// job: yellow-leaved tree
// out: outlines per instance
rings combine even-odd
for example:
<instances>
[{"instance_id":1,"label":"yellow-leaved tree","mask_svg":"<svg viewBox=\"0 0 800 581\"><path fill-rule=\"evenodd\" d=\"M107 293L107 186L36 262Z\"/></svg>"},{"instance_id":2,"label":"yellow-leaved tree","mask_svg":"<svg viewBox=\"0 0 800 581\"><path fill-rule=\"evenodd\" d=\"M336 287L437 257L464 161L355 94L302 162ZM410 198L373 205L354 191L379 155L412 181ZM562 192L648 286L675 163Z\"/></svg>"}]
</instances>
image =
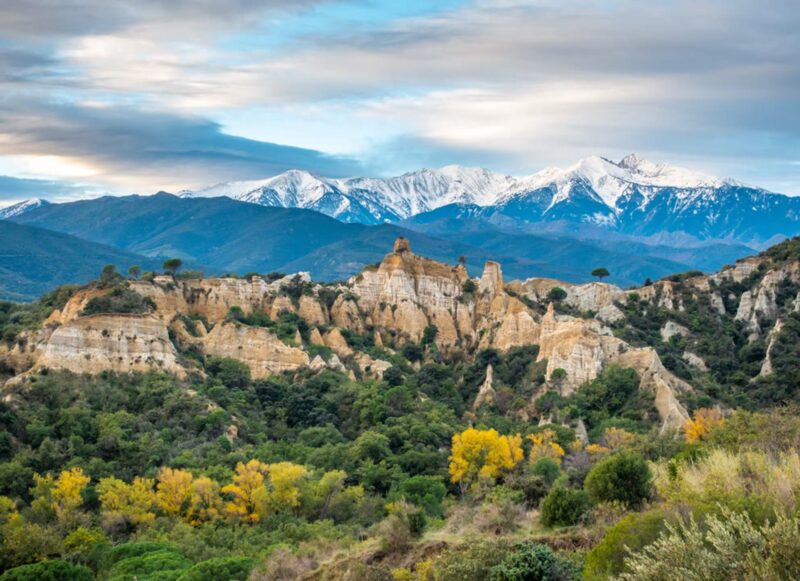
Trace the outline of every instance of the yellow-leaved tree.
<instances>
[{"instance_id":1,"label":"yellow-leaved tree","mask_svg":"<svg viewBox=\"0 0 800 581\"><path fill-rule=\"evenodd\" d=\"M268 493L264 475L268 472L269 466L257 460L251 460L245 464L241 462L237 464L232 483L221 488L223 493L230 495L231 499L226 505L225 510L229 516L241 522L255 523L261 520L265 512Z\"/></svg>"},{"instance_id":2,"label":"yellow-leaved tree","mask_svg":"<svg viewBox=\"0 0 800 581\"><path fill-rule=\"evenodd\" d=\"M156 499L154 491L154 479L135 477L132 483L128 483L113 477L100 479L97 489L101 504L101 511L104 519L124 519L138 525L152 522L155 518L154 510L156 503Z\"/></svg>"},{"instance_id":3,"label":"yellow-leaved tree","mask_svg":"<svg viewBox=\"0 0 800 581\"><path fill-rule=\"evenodd\" d=\"M633 434L622 428L612 427L606 429L603 433L602 439L606 447L615 451L621 450L633 444L635 438Z\"/></svg>"},{"instance_id":4,"label":"yellow-leaved tree","mask_svg":"<svg viewBox=\"0 0 800 581\"><path fill-rule=\"evenodd\" d=\"M193 477L190 472L183 470L166 467L162 467L157 476L158 481L156 495L156 502L163 513L168 516L177 517L183 515L189 507L191 501Z\"/></svg>"},{"instance_id":5,"label":"yellow-leaved tree","mask_svg":"<svg viewBox=\"0 0 800 581\"><path fill-rule=\"evenodd\" d=\"M268 466L269 482L269 491L268 498L269 508L277 512L297 507L299 503L300 494L299 483L310 474L305 467L289 462L279 462Z\"/></svg>"},{"instance_id":6,"label":"yellow-leaved tree","mask_svg":"<svg viewBox=\"0 0 800 581\"><path fill-rule=\"evenodd\" d=\"M684 430L686 441L692 443L703 439L715 428L722 425L725 421L720 408L699 408L694 412L694 416L684 424Z\"/></svg>"},{"instance_id":7,"label":"yellow-leaved tree","mask_svg":"<svg viewBox=\"0 0 800 581\"><path fill-rule=\"evenodd\" d=\"M44 475L34 474L34 486L33 490L34 500L32 504L35 510L50 512L56 516L60 522L69 521L78 511L83 502L82 494L88 485L91 479L85 474L81 468L74 468L61 472L55 480L51 474Z\"/></svg>"},{"instance_id":8,"label":"yellow-leaved tree","mask_svg":"<svg viewBox=\"0 0 800 581\"><path fill-rule=\"evenodd\" d=\"M559 463L565 454L564 449L555 441L556 437L556 432L548 428L543 431L529 435L528 438L533 444L529 455L529 461L532 464L542 458L550 458Z\"/></svg>"},{"instance_id":9,"label":"yellow-leaved tree","mask_svg":"<svg viewBox=\"0 0 800 581\"><path fill-rule=\"evenodd\" d=\"M222 513L222 501L220 497L220 487L218 483L212 479L206 476L202 476L195 479L192 484L190 506L187 521L195 525L205 522L213 521L219 518Z\"/></svg>"},{"instance_id":10,"label":"yellow-leaved tree","mask_svg":"<svg viewBox=\"0 0 800 581\"><path fill-rule=\"evenodd\" d=\"M469 428L460 434L455 434L452 439L452 452L450 457L449 470L452 483L459 483L463 491L482 481L492 481L513 468L523 459L522 440L520 435L507 436L501 435L494 429L486 430L480 430Z\"/></svg>"}]
</instances>

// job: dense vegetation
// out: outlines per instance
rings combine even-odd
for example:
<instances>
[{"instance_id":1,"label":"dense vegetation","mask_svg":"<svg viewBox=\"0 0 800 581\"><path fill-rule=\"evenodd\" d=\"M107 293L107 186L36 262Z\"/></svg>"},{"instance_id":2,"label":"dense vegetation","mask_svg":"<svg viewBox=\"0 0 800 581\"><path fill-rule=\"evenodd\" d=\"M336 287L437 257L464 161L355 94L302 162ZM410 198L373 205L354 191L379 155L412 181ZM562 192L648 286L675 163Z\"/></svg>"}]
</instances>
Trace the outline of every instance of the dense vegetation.
<instances>
[{"instance_id":1,"label":"dense vegetation","mask_svg":"<svg viewBox=\"0 0 800 581\"><path fill-rule=\"evenodd\" d=\"M545 580L800 579L800 417L798 413L800 320L790 301L799 289L787 284L777 298L783 327L771 349L773 375L759 376L767 345L728 315L721 315L703 294L694 294L686 276L673 281L685 309L671 311L634 296L619 306L625 316L613 330L634 345L654 345L666 366L697 387L683 399L693 416L679 432L661 432L652 394L640 392L637 372L612 365L572 394L564 387L565 371L556 369L548 381L536 346L443 355L436 346L437 328L429 325L418 345L389 338L379 347L371 334L342 333L350 347L393 363L380 380L336 371L301 371L255 380L242 362L190 353L204 372L185 380L157 373L87 376L44 370L24 382L6 385L0 409L0 579L218 580L227 579ZM6 346L15 345L24 329L35 328L73 292L64 288L31 305L0 303L0 331ZM84 313L148 313L154 305L132 291L112 268L97 282L98 296L87 303ZM327 348L308 345L310 328L299 316L284 312L275 319L233 308L227 318L240 324L268 327L288 344L301 340L314 355L331 356ZM490 364L494 371L494 400L476 409L473 404ZM765 274L763 269L742 283L723 282L724 296L739 294ZM294 302L311 290L299 277L283 291ZM688 330L665 341L660 332L668 320ZM688 364L683 355L688 349L704 359L707 371ZM791 246L773 252L775 262L794 256ZM324 288L331 304L341 292ZM563 291L550 298L563 303Z\"/></svg>"}]
</instances>

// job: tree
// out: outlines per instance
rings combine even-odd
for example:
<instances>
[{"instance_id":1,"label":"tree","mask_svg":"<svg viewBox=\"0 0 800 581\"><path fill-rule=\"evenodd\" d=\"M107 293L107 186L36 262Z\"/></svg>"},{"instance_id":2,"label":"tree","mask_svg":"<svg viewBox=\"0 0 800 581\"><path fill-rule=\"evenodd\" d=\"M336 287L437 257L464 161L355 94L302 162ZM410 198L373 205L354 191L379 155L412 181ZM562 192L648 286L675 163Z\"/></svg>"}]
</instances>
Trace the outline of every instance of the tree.
<instances>
[{"instance_id":1,"label":"tree","mask_svg":"<svg viewBox=\"0 0 800 581\"><path fill-rule=\"evenodd\" d=\"M495 429L481 430L469 428L460 434L455 434L452 439L452 452L450 458L449 471L452 483L460 483L463 492L482 480L492 481L504 473L514 468L523 458L523 453L521 445L521 436L517 435L511 436L500 435Z\"/></svg>"},{"instance_id":2,"label":"tree","mask_svg":"<svg viewBox=\"0 0 800 581\"><path fill-rule=\"evenodd\" d=\"M305 467L289 462L280 462L269 465L268 469L269 479L269 489L268 500L271 507L278 512L288 508L295 508L299 505L300 491L298 486L301 480L305 479L309 475L308 471Z\"/></svg>"},{"instance_id":3,"label":"tree","mask_svg":"<svg viewBox=\"0 0 800 581\"><path fill-rule=\"evenodd\" d=\"M183 264L181 259L177 258L171 258L164 261L163 265L163 269L170 274L175 275L180 268L181 268Z\"/></svg>"},{"instance_id":4,"label":"tree","mask_svg":"<svg viewBox=\"0 0 800 581\"><path fill-rule=\"evenodd\" d=\"M143 524L151 522L156 518L153 510L155 503L155 496L153 491L154 481L146 478L136 477L130 484L113 477L100 479L97 489L101 504L103 516L107 519L124 519L136 524Z\"/></svg>"},{"instance_id":5,"label":"tree","mask_svg":"<svg viewBox=\"0 0 800 581\"><path fill-rule=\"evenodd\" d=\"M598 278L602 281L603 278L608 276L610 275L609 271L605 268L604 267L600 267L592 270L591 275Z\"/></svg>"},{"instance_id":6,"label":"tree","mask_svg":"<svg viewBox=\"0 0 800 581\"><path fill-rule=\"evenodd\" d=\"M75 514L83 503L82 494L90 482L90 478L84 474L81 468L74 468L69 470L62 471L55 480L50 474L43 476L37 474L33 475L35 484L33 491L35 498L33 502L33 508L55 514L59 521L63 523L68 522Z\"/></svg>"},{"instance_id":7,"label":"tree","mask_svg":"<svg viewBox=\"0 0 800 581\"><path fill-rule=\"evenodd\" d=\"M108 264L103 267L101 272L100 279L101 284L106 286L115 283L121 276L117 273L116 266L112 264Z\"/></svg>"},{"instance_id":8,"label":"tree","mask_svg":"<svg viewBox=\"0 0 800 581\"><path fill-rule=\"evenodd\" d=\"M269 469L268 465L256 460L251 460L246 463L239 462L236 467L236 471L232 483L222 488L222 492L232 497L225 507L228 515L242 522L255 523L260 521L265 512L267 497L267 489L265 481L265 475Z\"/></svg>"},{"instance_id":9,"label":"tree","mask_svg":"<svg viewBox=\"0 0 800 581\"><path fill-rule=\"evenodd\" d=\"M725 420L719 408L700 408L695 411L692 419L686 421L683 428L687 443L691 443L702 440L716 428L724 424Z\"/></svg>"},{"instance_id":10,"label":"tree","mask_svg":"<svg viewBox=\"0 0 800 581\"><path fill-rule=\"evenodd\" d=\"M535 464L539 460L543 458L550 458L558 463L565 454L564 449L555 441L556 433L550 429L546 429L542 431L530 435L526 438L531 441L533 445L529 454L529 460L531 464Z\"/></svg>"},{"instance_id":11,"label":"tree","mask_svg":"<svg viewBox=\"0 0 800 581\"><path fill-rule=\"evenodd\" d=\"M213 521L219 518L222 512L222 502L220 496L220 487L218 483L212 479L206 476L201 476L193 481L191 490L190 507L188 515L188 519L191 524Z\"/></svg>"},{"instance_id":12,"label":"tree","mask_svg":"<svg viewBox=\"0 0 800 581\"><path fill-rule=\"evenodd\" d=\"M141 273L141 267L137 265L133 265L128 268L128 274L130 278L134 279L138 279Z\"/></svg>"},{"instance_id":13,"label":"tree","mask_svg":"<svg viewBox=\"0 0 800 581\"><path fill-rule=\"evenodd\" d=\"M567 292L563 288L559 287L553 287L548 293L547 297L549 301L556 302L561 301L567 297Z\"/></svg>"},{"instance_id":14,"label":"tree","mask_svg":"<svg viewBox=\"0 0 800 581\"><path fill-rule=\"evenodd\" d=\"M175 517L181 516L188 508L191 502L193 477L191 473L187 471L166 467L162 467L158 474L158 483L156 489L156 500L157 504L164 514L168 516Z\"/></svg>"},{"instance_id":15,"label":"tree","mask_svg":"<svg viewBox=\"0 0 800 581\"><path fill-rule=\"evenodd\" d=\"M652 473L644 457L635 453L621 452L612 455L602 460L592 468L586 478L584 486L591 499L595 502L620 502L631 508L638 508L650 497L651 489Z\"/></svg>"}]
</instances>

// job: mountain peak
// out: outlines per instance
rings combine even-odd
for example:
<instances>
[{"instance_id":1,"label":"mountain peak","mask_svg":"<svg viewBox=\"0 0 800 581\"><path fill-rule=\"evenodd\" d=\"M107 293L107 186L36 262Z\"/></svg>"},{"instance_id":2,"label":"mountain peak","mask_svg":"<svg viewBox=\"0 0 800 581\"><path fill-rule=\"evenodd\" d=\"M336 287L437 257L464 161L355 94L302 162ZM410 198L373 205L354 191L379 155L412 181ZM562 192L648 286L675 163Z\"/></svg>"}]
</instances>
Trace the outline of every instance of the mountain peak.
<instances>
[{"instance_id":1,"label":"mountain peak","mask_svg":"<svg viewBox=\"0 0 800 581\"><path fill-rule=\"evenodd\" d=\"M634 169L639 166L641 162L646 161L641 158L635 153L631 153L622 158L617 164L620 167L628 169Z\"/></svg>"},{"instance_id":2,"label":"mountain peak","mask_svg":"<svg viewBox=\"0 0 800 581\"><path fill-rule=\"evenodd\" d=\"M37 208L45 206L51 203L38 197L29 199L1 208L0 209L0 220L10 218L21 215Z\"/></svg>"}]
</instances>

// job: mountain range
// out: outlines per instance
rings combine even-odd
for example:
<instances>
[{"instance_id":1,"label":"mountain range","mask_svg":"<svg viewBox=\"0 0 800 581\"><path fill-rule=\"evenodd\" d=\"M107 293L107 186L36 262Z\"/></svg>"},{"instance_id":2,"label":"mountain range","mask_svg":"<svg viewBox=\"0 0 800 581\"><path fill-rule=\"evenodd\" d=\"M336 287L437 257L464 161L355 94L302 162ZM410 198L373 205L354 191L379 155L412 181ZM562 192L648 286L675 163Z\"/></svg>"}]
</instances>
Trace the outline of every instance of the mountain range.
<instances>
[{"instance_id":1,"label":"mountain range","mask_svg":"<svg viewBox=\"0 0 800 581\"><path fill-rule=\"evenodd\" d=\"M760 247L800 232L800 199L774 193L730 179L721 179L677 167L654 163L631 154L616 162L600 157L585 158L565 169L548 168L530 176L519 178L492 172L486 169L449 166L434 170L424 169L389 178L325 178L300 170L293 170L263 180L226 182L198 190L179 192L182 197L208 197L225 196L259 205L313 209L344 222L371 224L401 221L449 206L491 223L521 227L533 225L562 223L565 230L582 225L598 226L605 230L645 237L659 236L667 233L686 237L694 243L704 240L724 240Z\"/></svg>"},{"instance_id":2,"label":"mountain range","mask_svg":"<svg viewBox=\"0 0 800 581\"><path fill-rule=\"evenodd\" d=\"M613 280L631 284L685 270L688 264L672 258L669 253L650 254L658 248L641 244L633 254L620 245L584 242L573 237L510 232L475 222L461 221L454 234L438 223L429 233L417 225L376 225L348 224L310 210L258 206L224 197L208 198L182 198L164 192L151 196L106 197L63 204L51 204L14 217L13 221L70 235L96 243L151 257L177 256L190 265L201 265L209 273L235 272L310 271L315 278L326 280L346 278L382 258L387 247L399 236L407 237L421 252L443 262L455 263L459 256L467 257L469 270L480 269L486 260L502 260L508 277L527 278L531 273L579 281L589 280L591 267L602 264L611 270ZM729 251L717 261L730 261L744 252L743 248L724 247Z\"/></svg>"},{"instance_id":3,"label":"mountain range","mask_svg":"<svg viewBox=\"0 0 800 581\"><path fill-rule=\"evenodd\" d=\"M800 232L800 200L729 180L714 178L675 167L655 164L631 155L617 162L597 157L587 158L564 170L552 168L521 179L485 170L453 166L404 174L399 177L327 179L297 169L261 181L229 182L191 192L106 197L59 204L35 198L0 210L0 224L13 222L71 236L69 243L23 231L15 238L6 226L6 261L12 261L0 279L6 298L28 299L62 282L84 282L108 261L122 267L147 261L156 265L166 257L181 257L189 268L202 268L209 274L305 270L322 280L342 279L381 259L388 244L400 235L410 239L421 252L443 262L454 263L460 255L467 257L470 270L488 259L501 260L510 279L543 276L584 283L597 265L610 269L612 281L625 287L690 269L712 271L771 242ZM59 244L68 249L60 259L59 269L32 280L23 265L56 256Z\"/></svg>"}]
</instances>

